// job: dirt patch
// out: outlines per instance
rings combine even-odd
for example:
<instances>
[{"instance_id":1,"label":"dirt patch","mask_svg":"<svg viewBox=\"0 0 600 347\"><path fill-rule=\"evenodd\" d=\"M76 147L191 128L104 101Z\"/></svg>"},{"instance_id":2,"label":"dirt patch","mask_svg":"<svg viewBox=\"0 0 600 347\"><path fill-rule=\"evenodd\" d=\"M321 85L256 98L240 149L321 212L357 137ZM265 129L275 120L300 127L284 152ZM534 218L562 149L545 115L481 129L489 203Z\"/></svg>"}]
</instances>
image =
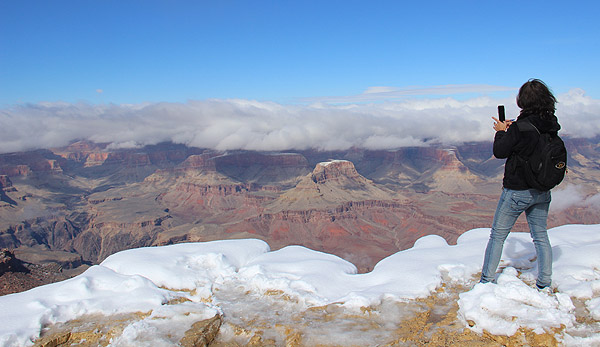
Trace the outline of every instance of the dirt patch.
<instances>
[{"instance_id":1,"label":"dirt patch","mask_svg":"<svg viewBox=\"0 0 600 347\"><path fill-rule=\"evenodd\" d=\"M33 346L40 347L69 346L74 345L86 347L97 346L107 346L113 337L119 336L128 325L149 316L150 312L146 313L140 313L122 314L106 316L100 315L86 315L74 320L63 323L54 324L43 329L41 336Z\"/></svg>"},{"instance_id":2,"label":"dirt patch","mask_svg":"<svg viewBox=\"0 0 600 347\"><path fill-rule=\"evenodd\" d=\"M374 307L364 307L358 312L350 312L338 304L310 308L302 312L298 312L285 322L277 320L282 314L274 308L271 317L250 317L242 324L238 319L234 325L225 313L223 331L219 334L211 346L215 347L250 346L284 346L288 347L317 346L323 347L376 345L381 346L463 346L467 347L500 346L512 347L523 346L558 346L555 336L562 329L557 329L541 334L536 334L527 329L521 329L511 337L493 335L486 332L480 335L470 330L458 317L458 294L469 289L461 286L441 287L429 297L408 302L388 302ZM281 300L290 301L283 293L269 292L271 299L281 293ZM359 338L352 341L352 333Z\"/></svg>"},{"instance_id":3,"label":"dirt patch","mask_svg":"<svg viewBox=\"0 0 600 347\"><path fill-rule=\"evenodd\" d=\"M458 294L469 289L461 286L455 286L450 288L443 287L434 294L424 299L416 300L422 303L426 310L418 313L412 318L402 321L399 329L395 332L398 338L387 346L401 346L411 345L422 346L426 345L439 346L462 346L466 347L487 346L504 346L509 347L528 346L558 346L554 334L558 332L557 329L551 333L536 334L529 329L520 329L514 336L503 336L493 335L486 332L480 335L465 327L458 317Z\"/></svg>"},{"instance_id":4,"label":"dirt patch","mask_svg":"<svg viewBox=\"0 0 600 347\"><path fill-rule=\"evenodd\" d=\"M35 342L34 346L39 347L78 346L88 347L97 346L107 346L113 338L121 335L126 327L133 323L138 322L149 316L151 312L143 313L137 313L113 315L109 316L93 315L89 315L64 323L54 325L45 329L42 333L42 337ZM222 320L219 314L214 317L194 323L191 328L186 331L184 336L179 342L173 344L185 347L197 347L208 346L213 340L217 334L221 325Z\"/></svg>"}]
</instances>

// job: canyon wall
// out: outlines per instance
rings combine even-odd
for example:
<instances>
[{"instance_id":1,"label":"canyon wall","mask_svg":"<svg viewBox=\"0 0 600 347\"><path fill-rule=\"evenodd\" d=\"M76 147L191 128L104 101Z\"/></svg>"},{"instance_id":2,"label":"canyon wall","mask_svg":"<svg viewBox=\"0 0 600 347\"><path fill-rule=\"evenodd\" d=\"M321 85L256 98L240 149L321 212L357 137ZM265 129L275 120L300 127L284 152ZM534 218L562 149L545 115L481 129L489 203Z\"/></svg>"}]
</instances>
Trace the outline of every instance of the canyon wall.
<instances>
[{"instance_id":1,"label":"canyon wall","mask_svg":"<svg viewBox=\"0 0 600 347\"><path fill-rule=\"evenodd\" d=\"M489 227L501 185L503 161L492 158L491 143L473 143L455 147L416 147L387 151L350 150L325 152L312 150L275 153L241 151L221 152L167 143L135 149L111 149L107 145L80 141L63 148L0 155L0 248L24 250L42 246L50 252L69 252L80 256L84 264L98 263L114 252L129 248L176 243L252 237L266 240L275 249L294 243L337 255L353 262L362 270L371 269L377 261L397 251L411 247L416 239L427 234L438 234L452 244L463 231L478 227ZM598 144L594 139L566 139L570 155L570 172L564 183L584 187L589 197L598 194L600 159ZM549 220L551 226L567 223L600 223L596 208L580 204L552 214ZM518 220L516 231L526 231L525 220Z\"/></svg>"}]
</instances>

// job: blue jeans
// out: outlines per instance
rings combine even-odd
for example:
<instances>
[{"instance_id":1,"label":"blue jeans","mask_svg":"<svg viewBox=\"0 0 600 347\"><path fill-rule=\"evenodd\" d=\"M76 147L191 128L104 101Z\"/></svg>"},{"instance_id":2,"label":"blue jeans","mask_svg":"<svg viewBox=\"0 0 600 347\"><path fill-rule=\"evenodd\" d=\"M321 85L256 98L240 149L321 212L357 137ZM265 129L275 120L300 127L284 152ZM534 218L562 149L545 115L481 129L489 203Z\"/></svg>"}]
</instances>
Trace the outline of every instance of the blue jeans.
<instances>
[{"instance_id":1,"label":"blue jeans","mask_svg":"<svg viewBox=\"0 0 600 347\"><path fill-rule=\"evenodd\" d=\"M551 196L550 191L539 191L534 189L526 190L513 190L504 188L500 197L494 218L490 235L485 254L481 278L481 283L492 282L495 278L495 274L501 258L504 242L520 214L525 211L530 231L536 250L538 267L538 275L536 283L538 287L545 287L551 285L552 267L552 251L547 232L547 219Z\"/></svg>"}]
</instances>

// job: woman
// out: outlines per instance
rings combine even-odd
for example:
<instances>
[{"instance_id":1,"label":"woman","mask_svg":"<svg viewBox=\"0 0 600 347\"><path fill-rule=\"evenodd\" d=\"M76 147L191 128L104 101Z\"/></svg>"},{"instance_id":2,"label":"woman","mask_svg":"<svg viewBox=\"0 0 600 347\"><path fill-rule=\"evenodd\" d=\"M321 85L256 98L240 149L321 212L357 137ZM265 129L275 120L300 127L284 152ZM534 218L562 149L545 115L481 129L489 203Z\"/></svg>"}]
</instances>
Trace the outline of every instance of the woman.
<instances>
[{"instance_id":1,"label":"woman","mask_svg":"<svg viewBox=\"0 0 600 347\"><path fill-rule=\"evenodd\" d=\"M538 275L536 283L539 290L550 286L552 273L552 251L547 232L547 219L551 196L550 191L541 191L533 188L527 184L524 171L521 163L516 155L529 156L535 148L539 135L534 131L519 131L518 122L528 122L532 124L542 133L549 133L554 136L561 129L555 114L556 99L547 86L540 79L531 79L520 88L516 101L521 110L516 122L506 121L502 122L494 117L494 128L496 132L493 145L493 153L495 157L501 159L506 158L505 169L503 181L503 190L496 210L488 243L485 254L480 283L494 282L496 270L500 261L504 242L520 214L525 212L537 255L538 269Z\"/></svg>"}]
</instances>

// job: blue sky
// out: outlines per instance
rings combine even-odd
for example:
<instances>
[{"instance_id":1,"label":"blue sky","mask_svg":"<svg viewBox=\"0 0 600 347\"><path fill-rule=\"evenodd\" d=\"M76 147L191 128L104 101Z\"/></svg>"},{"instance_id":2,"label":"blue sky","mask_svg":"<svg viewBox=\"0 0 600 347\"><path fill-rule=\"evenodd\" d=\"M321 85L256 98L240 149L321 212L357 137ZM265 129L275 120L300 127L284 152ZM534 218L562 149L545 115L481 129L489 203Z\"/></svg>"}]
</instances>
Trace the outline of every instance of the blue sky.
<instances>
[{"instance_id":1,"label":"blue sky","mask_svg":"<svg viewBox=\"0 0 600 347\"><path fill-rule=\"evenodd\" d=\"M592 97L600 97L598 65L600 23L597 19L600 5L595 1L293 1L11 1L0 1L0 106L48 101L103 103L181 102L196 100L236 98L289 103L362 95L369 88L380 87L410 91L409 95L428 94L429 88L450 85L469 85L455 97L480 94L510 94L530 77L542 78L557 94L579 87Z\"/></svg>"}]
</instances>

